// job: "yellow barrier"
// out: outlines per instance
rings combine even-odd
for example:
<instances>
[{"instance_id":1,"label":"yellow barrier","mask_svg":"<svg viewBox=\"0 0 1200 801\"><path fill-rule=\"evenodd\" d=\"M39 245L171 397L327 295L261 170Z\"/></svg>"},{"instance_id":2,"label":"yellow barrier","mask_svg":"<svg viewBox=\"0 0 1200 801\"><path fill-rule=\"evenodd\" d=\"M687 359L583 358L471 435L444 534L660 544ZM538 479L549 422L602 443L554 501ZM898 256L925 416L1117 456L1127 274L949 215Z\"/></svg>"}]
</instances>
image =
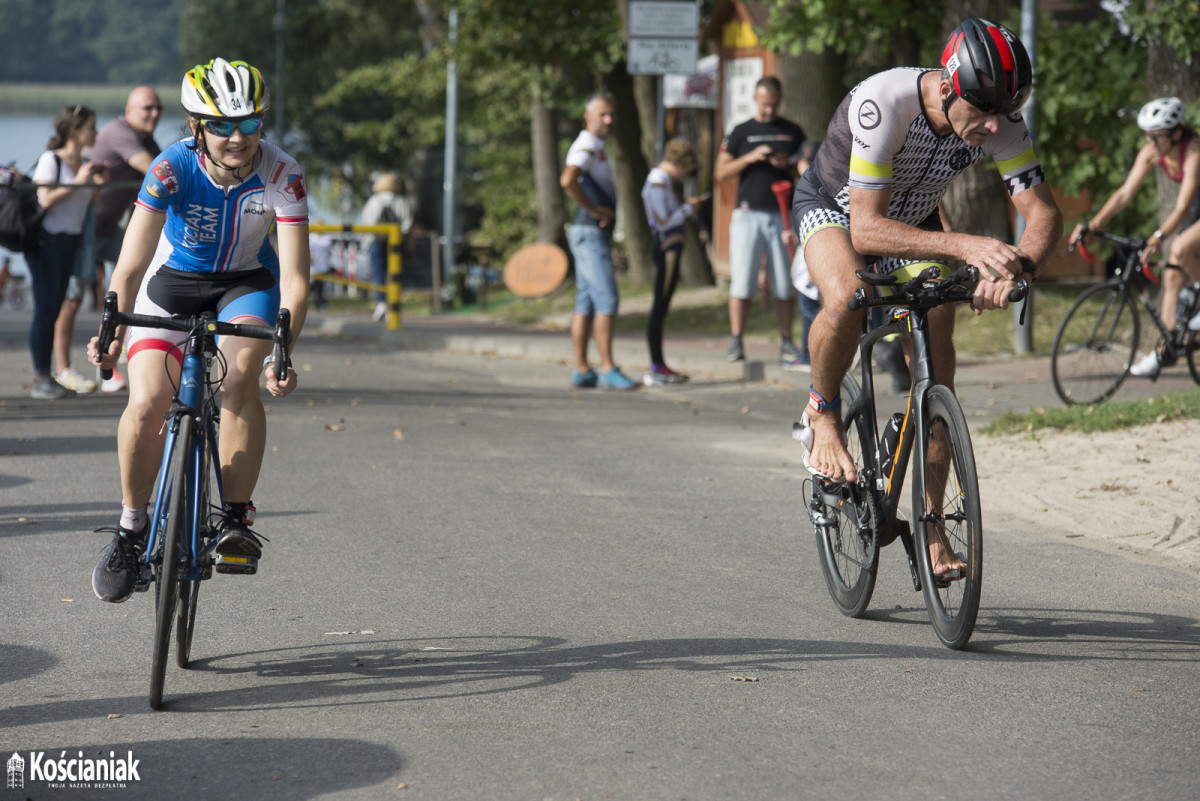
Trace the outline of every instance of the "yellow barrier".
<instances>
[{"instance_id":1,"label":"yellow barrier","mask_svg":"<svg viewBox=\"0 0 1200 801\"><path fill-rule=\"evenodd\" d=\"M312 279L346 285L352 285L371 291L381 291L385 293L387 310L386 319L387 330L398 330L400 326L402 258L401 253L402 233L399 223L361 224L347 224L310 222L309 230L313 232L330 233L385 234L388 238L387 253L387 282L383 286L369 282L348 279L333 275L313 275Z\"/></svg>"}]
</instances>

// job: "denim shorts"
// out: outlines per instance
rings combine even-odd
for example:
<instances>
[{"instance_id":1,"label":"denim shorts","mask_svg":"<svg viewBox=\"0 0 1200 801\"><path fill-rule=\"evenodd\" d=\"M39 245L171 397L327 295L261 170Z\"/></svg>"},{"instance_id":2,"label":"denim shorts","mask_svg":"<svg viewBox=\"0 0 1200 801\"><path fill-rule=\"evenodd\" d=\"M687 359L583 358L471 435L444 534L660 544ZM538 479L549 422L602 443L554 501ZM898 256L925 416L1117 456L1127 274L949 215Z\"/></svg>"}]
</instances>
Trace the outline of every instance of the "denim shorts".
<instances>
[{"instance_id":1,"label":"denim shorts","mask_svg":"<svg viewBox=\"0 0 1200 801\"><path fill-rule=\"evenodd\" d=\"M596 314L615 316L618 308L618 293L611 253L611 234L595 225L571 225L568 237L569 245L575 261L576 283L575 313L590 317Z\"/></svg>"},{"instance_id":2,"label":"denim shorts","mask_svg":"<svg viewBox=\"0 0 1200 801\"><path fill-rule=\"evenodd\" d=\"M790 276L790 260L787 248L782 239L783 225L779 213L754 210L740 207L733 210L730 225L730 296L743 300L753 298L757 293L757 277L764 253L767 257L767 271L775 299L788 300L795 297Z\"/></svg>"}]
</instances>

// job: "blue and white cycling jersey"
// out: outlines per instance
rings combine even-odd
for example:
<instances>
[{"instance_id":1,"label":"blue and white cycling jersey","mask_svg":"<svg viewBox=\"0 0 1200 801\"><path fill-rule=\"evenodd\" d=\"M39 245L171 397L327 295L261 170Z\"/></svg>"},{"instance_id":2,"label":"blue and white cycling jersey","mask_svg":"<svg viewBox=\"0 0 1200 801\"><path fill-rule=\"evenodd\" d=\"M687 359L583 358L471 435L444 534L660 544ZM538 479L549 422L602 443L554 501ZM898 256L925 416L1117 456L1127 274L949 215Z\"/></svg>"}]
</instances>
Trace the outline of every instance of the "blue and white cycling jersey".
<instances>
[{"instance_id":1,"label":"blue and white cycling jersey","mask_svg":"<svg viewBox=\"0 0 1200 801\"><path fill-rule=\"evenodd\" d=\"M267 237L273 221L281 225L308 224L308 211L303 172L297 162L272 143L260 141L256 167L242 183L226 188L215 184L202 167L204 155L187 147L190 140L182 140L167 148L148 171L137 199L137 205L153 213L165 213L167 217L151 267L166 266L189 273L225 273L266 267L278 280L279 260Z\"/></svg>"}]
</instances>

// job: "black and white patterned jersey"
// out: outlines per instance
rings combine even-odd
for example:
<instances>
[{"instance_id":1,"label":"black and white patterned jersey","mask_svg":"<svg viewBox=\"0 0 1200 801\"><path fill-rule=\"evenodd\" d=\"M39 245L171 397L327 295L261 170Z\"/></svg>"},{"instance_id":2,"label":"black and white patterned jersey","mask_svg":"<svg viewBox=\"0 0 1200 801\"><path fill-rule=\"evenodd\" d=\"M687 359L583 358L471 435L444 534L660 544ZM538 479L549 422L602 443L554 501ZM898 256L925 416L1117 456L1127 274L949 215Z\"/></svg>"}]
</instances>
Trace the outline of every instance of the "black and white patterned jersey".
<instances>
[{"instance_id":1,"label":"black and white patterned jersey","mask_svg":"<svg viewBox=\"0 0 1200 801\"><path fill-rule=\"evenodd\" d=\"M823 186L845 213L849 214L849 188L892 189L887 217L915 226L937 211L938 203L953 179L987 155L994 158L1010 197L1044 182L1046 177L1032 149L1028 129L1019 114L1002 118L998 132L989 136L981 147L970 147L954 133L937 136L921 103L920 79L928 70L916 68L897 68L874 75L856 86L838 106L816 158L804 178Z\"/></svg>"}]
</instances>

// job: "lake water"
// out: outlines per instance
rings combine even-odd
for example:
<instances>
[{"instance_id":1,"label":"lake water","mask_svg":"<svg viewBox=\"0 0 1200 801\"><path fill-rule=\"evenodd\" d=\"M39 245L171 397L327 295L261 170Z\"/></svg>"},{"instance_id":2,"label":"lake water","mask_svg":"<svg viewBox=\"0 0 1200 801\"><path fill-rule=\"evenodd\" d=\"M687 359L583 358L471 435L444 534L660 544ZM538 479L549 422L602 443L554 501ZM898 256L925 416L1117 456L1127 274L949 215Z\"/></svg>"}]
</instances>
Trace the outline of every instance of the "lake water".
<instances>
[{"instance_id":1,"label":"lake water","mask_svg":"<svg viewBox=\"0 0 1200 801\"><path fill-rule=\"evenodd\" d=\"M14 166L26 173L35 165L54 132L52 116L38 115L0 115L0 164ZM156 141L164 148L184 136L182 116L168 116L161 119L155 133ZM25 261L19 254L13 254L11 268L16 274L26 274ZM113 117L97 116L97 129L111 121Z\"/></svg>"}]
</instances>

